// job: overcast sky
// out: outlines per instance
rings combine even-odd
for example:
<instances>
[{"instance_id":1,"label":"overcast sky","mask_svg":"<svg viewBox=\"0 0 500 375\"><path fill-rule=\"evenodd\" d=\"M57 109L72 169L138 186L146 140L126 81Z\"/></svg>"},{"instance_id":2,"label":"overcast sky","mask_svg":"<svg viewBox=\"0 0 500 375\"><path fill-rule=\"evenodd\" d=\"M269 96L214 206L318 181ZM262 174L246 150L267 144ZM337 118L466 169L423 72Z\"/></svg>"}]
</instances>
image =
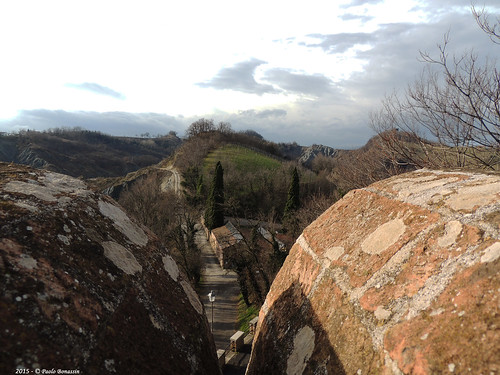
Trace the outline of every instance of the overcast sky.
<instances>
[{"instance_id":1,"label":"overcast sky","mask_svg":"<svg viewBox=\"0 0 500 375\"><path fill-rule=\"evenodd\" d=\"M39 1L7 0L0 3L0 131L78 126L115 135L164 134L172 130L183 136L187 125L201 117L230 122L235 130L253 129L268 139L280 142L297 141L301 145L323 144L338 148L360 147L374 134L369 127L369 112L377 110L384 95L403 88L418 77L424 65L418 59L420 50L435 54L444 34L450 31L451 47L459 53L473 47L478 54L500 58L500 46L493 45L479 29L470 13L470 0L337 0L280 1L197 0L169 1L85 0ZM500 14L500 2L496 0L475 0L476 8L486 7L495 16Z\"/></svg>"}]
</instances>

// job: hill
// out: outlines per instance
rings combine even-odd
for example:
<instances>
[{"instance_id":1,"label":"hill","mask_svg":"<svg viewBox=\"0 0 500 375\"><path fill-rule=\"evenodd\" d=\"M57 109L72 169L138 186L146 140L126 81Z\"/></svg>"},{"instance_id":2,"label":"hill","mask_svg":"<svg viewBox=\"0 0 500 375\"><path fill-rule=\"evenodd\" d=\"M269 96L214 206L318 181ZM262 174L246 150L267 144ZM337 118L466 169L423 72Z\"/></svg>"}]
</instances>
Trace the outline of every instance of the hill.
<instances>
[{"instance_id":1,"label":"hill","mask_svg":"<svg viewBox=\"0 0 500 375\"><path fill-rule=\"evenodd\" d=\"M12 135L0 135L0 161L23 164L38 168L42 168L76 177L80 176L84 178L120 176L147 166L157 163L174 152L182 142L178 137L173 134L157 138L145 138L115 137L92 131L59 129L51 132L44 132L28 131Z\"/></svg>"},{"instance_id":2,"label":"hill","mask_svg":"<svg viewBox=\"0 0 500 375\"><path fill-rule=\"evenodd\" d=\"M280 167L281 161L275 156L265 154L261 151L233 144L228 144L216 149L208 154L204 161L203 166L204 171L212 171L217 161L233 163L236 169L242 171L257 171L260 169L274 170Z\"/></svg>"}]
</instances>

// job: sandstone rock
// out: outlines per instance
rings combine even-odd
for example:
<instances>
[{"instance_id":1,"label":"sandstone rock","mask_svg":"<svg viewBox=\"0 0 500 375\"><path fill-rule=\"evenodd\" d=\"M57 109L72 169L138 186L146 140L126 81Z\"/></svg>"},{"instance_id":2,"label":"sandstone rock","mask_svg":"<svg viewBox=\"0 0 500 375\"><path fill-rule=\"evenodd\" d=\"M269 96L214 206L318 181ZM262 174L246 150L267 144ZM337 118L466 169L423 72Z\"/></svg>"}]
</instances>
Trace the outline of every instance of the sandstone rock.
<instances>
[{"instance_id":1,"label":"sandstone rock","mask_svg":"<svg viewBox=\"0 0 500 375\"><path fill-rule=\"evenodd\" d=\"M214 344L201 302L169 254L153 234L130 219L116 203L107 197L93 192L80 180L55 173L0 163L0 287L2 294L0 301L0 374L14 374L17 369L79 369L81 374L220 374Z\"/></svg>"},{"instance_id":2,"label":"sandstone rock","mask_svg":"<svg viewBox=\"0 0 500 375\"><path fill-rule=\"evenodd\" d=\"M284 373L289 374L434 374L451 373L500 374L500 175L421 170L382 181L361 190L352 191L328 210L307 228L297 241L276 278L261 310L250 363L246 374Z\"/></svg>"}]
</instances>

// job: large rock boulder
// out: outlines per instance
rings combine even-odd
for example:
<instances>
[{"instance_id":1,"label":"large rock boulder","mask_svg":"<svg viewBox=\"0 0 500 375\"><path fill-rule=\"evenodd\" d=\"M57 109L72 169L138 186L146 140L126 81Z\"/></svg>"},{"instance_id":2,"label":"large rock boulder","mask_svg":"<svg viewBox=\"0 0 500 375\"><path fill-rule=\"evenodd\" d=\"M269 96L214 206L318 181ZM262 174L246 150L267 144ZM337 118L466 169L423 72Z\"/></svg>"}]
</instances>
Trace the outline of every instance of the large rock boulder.
<instances>
[{"instance_id":1,"label":"large rock boulder","mask_svg":"<svg viewBox=\"0 0 500 375\"><path fill-rule=\"evenodd\" d=\"M84 182L64 175L0 163L0 374L15 374L16 369L37 370L78 370L80 374L219 374L215 347L201 302L169 254L153 234L130 219L114 201L88 189Z\"/></svg>"},{"instance_id":2,"label":"large rock boulder","mask_svg":"<svg viewBox=\"0 0 500 375\"><path fill-rule=\"evenodd\" d=\"M296 242L273 284L261 311L248 374L492 374L500 372L500 175L420 170L388 179L361 190L352 191L329 209L306 229Z\"/></svg>"}]
</instances>

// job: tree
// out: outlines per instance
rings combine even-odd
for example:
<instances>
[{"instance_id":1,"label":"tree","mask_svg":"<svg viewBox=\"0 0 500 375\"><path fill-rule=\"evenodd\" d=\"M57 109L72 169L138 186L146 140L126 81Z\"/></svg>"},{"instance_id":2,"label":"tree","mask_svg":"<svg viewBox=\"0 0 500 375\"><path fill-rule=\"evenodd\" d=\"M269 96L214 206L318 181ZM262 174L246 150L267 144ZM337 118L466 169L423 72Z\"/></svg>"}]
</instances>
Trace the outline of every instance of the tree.
<instances>
[{"instance_id":1,"label":"tree","mask_svg":"<svg viewBox=\"0 0 500 375\"><path fill-rule=\"evenodd\" d=\"M292 174L292 178L288 192L287 200L284 211L284 218L288 217L292 212L297 210L300 206L300 196L299 175L296 167L294 167Z\"/></svg>"},{"instance_id":2,"label":"tree","mask_svg":"<svg viewBox=\"0 0 500 375\"><path fill-rule=\"evenodd\" d=\"M182 197L172 191L164 192L160 189L161 175L152 173L135 183L120 195L119 203L142 224L146 226L154 232L166 246L177 263L194 286L200 281L202 266L201 253L194 241L195 231L195 218L199 217L200 212L190 207Z\"/></svg>"},{"instance_id":3,"label":"tree","mask_svg":"<svg viewBox=\"0 0 500 375\"><path fill-rule=\"evenodd\" d=\"M491 60L481 59L472 51L450 58L448 52L449 36L445 35L443 43L438 46L438 57L433 57L427 53L421 52L422 61L427 64L420 78L408 88L402 96L395 94L386 97L382 104L382 109L371 116L371 126L377 131L394 163L407 162L417 167L460 167L498 169L500 163L500 70ZM483 11L479 12L472 8L473 13L479 25L496 45L500 44L500 37L497 29L500 19L496 19L497 24L490 24L487 14Z\"/></svg>"},{"instance_id":4,"label":"tree","mask_svg":"<svg viewBox=\"0 0 500 375\"><path fill-rule=\"evenodd\" d=\"M251 129L248 129L244 131L243 130L242 134L259 139L260 140L264 140L264 137L262 135L255 131Z\"/></svg>"},{"instance_id":5,"label":"tree","mask_svg":"<svg viewBox=\"0 0 500 375\"><path fill-rule=\"evenodd\" d=\"M283 218L283 224L287 231L294 237L298 236L300 230L299 227L299 220L296 213L300 206L300 198L299 177L298 172L295 166L292 173L292 178L288 192L287 200L284 211Z\"/></svg>"},{"instance_id":6,"label":"tree","mask_svg":"<svg viewBox=\"0 0 500 375\"><path fill-rule=\"evenodd\" d=\"M207 200L207 205L205 213L205 224L209 230L219 227L224 225L224 197L223 174L223 169L220 161L218 161L215 168L215 172L209 196Z\"/></svg>"},{"instance_id":7,"label":"tree","mask_svg":"<svg viewBox=\"0 0 500 375\"><path fill-rule=\"evenodd\" d=\"M230 123L228 122L224 122L220 121L217 127L217 131L224 134L229 134L233 133L233 131Z\"/></svg>"},{"instance_id":8,"label":"tree","mask_svg":"<svg viewBox=\"0 0 500 375\"><path fill-rule=\"evenodd\" d=\"M209 119L201 118L190 125L187 130L186 133L188 137L192 137L202 133L212 132L215 131L214 119Z\"/></svg>"}]
</instances>

